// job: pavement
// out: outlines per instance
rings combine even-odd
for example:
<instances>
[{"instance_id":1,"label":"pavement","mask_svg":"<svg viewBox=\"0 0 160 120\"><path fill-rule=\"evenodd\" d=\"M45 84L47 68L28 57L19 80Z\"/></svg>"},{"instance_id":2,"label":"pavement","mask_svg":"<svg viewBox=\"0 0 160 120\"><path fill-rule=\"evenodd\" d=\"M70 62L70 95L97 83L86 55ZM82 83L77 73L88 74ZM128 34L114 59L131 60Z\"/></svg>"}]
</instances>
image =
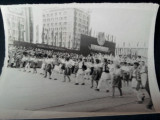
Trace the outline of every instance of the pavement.
<instances>
[{"instance_id":1,"label":"pavement","mask_svg":"<svg viewBox=\"0 0 160 120\"><path fill-rule=\"evenodd\" d=\"M47 111L70 112L154 112L154 109L150 110L146 109L146 106L149 99L148 95L144 90L146 97L144 104L136 104L136 98L132 91L131 87L125 85L122 89L124 96L120 99L118 90L116 90L116 94L115 98L111 97L111 92L107 93L105 91L105 85L102 86L102 90L98 92L90 88L90 80L86 80L86 85L77 85L79 86L74 85L75 81L75 78L72 74L71 78L71 82L63 82L63 74L56 74L52 75L52 78L56 77L58 80L51 79L45 78L40 74L36 74L20 71L14 68L7 68L2 79L0 83L0 108L3 109L29 110L34 111Z\"/></svg>"}]
</instances>

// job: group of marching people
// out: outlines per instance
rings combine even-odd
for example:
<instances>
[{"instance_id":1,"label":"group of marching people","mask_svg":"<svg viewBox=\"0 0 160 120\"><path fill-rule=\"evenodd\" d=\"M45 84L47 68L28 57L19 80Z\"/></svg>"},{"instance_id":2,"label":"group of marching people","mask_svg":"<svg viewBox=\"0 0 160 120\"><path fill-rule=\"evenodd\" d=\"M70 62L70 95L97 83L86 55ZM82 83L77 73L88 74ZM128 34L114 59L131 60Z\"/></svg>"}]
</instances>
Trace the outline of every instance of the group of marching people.
<instances>
[{"instance_id":1,"label":"group of marching people","mask_svg":"<svg viewBox=\"0 0 160 120\"><path fill-rule=\"evenodd\" d=\"M49 77L47 78L52 79L52 75L54 78L54 80L57 80L56 75L59 74L63 74L64 78L63 81L64 83L68 79L69 83L71 80L71 74L75 75L74 76L75 85L85 85L87 80L91 80L91 88L93 88L94 87L96 91L100 91L105 82L106 92L108 92L112 91L112 95L114 98L115 94L116 87L119 91L120 97L124 96L123 95L122 89L123 85L131 85L132 89L137 99L138 104L143 103L145 96L144 92L143 94L143 89L146 89L149 94L148 75L148 73L146 64L144 60L136 60L132 61L132 62L125 59L119 58L110 57L110 56L98 53L90 54L86 57L82 55L65 53L57 52L52 53L54 54L46 54L41 57L38 57L34 55L23 55L21 56L19 68L20 70L31 72L31 68L33 72L33 73L37 73L37 67L39 60L41 63L40 74L44 75L44 78ZM149 107L153 105L151 103Z\"/></svg>"}]
</instances>

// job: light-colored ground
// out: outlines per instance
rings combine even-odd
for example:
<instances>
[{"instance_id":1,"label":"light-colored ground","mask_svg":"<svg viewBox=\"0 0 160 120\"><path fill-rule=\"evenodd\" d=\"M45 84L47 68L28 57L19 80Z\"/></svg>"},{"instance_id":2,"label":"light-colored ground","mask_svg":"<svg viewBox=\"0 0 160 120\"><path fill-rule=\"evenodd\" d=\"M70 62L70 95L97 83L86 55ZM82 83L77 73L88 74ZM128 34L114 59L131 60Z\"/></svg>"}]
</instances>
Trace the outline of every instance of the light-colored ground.
<instances>
[{"instance_id":1,"label":"light-colored ground","mask_svg":"<svg viewBox=\"0 0 160 120\"><path fill-rule=\"evenodd\" d=\"M75 81L74 75L70 78L73 80L69 83L70 82L62 82L63 80L63 75L55 74L51 77L57 76L58 80L52 80L54 79L49 80L48 78L43 78L43 76L39 74L36 74L19 71L18 69L11 68L7 68L7 73L4 78L4 79L6 79L1 81L1 88L3 85L3 89L1 89L0 94L0 108L3 109L18 109L38 111L52 111L75 112L152 112L155 110L147 110L145 106L147 105L148 99L146 99L144 103L142 104L137 104L136 102L136 98L133 94L131 88L126 86L122 88L124 95L122 99L118 97L119 93L117 89L116 93L116 97L114 98L111 97L111 92L107 93L105 91L105 86L103 86L101 91L99 92L95 91L95 90L90 88L90 80L86 80L86 85L82 86L83 85L77 85L79 86L74 85ZM149 98L148 97L147 92L146 94L146 98Z\"/></svg>"}]
</instances>

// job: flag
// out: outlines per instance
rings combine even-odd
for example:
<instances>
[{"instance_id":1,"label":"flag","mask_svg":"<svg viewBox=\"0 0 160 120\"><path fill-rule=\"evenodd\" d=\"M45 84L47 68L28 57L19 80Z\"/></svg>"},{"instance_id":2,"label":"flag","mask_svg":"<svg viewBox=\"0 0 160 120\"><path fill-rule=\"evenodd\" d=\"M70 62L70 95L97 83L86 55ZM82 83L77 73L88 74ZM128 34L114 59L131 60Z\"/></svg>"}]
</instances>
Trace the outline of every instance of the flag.
<instances>
[{"instance_id":1,"label":"flag","mask_svg":"<svg viewBox=\"0 0 160 120\"><path fill-rule=\"evenodd\" d=\"M55 46L57 46L57 37L58 33L56 31L54 38L55 36Z\"/></svg>"},{"instance_id":2,"label":"flag","mask_svg":"<svg viewBox=\"0 0 160 120\"><path fill-rule=\"evenodd\" d=\"M89 32L89 36L92 36L92 27Z\"/></svg>"},{"instance_id":3,"label":"flag","mask_svg":"<svg viewBox=\"0 0 160 120\"><path fill-rule=\"evenodd\" d=\"M71 35L69 35L68 47L69 49L70 47L70 43Z\"/></svg>"},{"instance_id":4,"label":"flag","mask_svg":"<svg viewBox=\"0 0 160 120\"><path fill-rule=\"evenodd\" d=\"M128 45L130 48L130 43Z\"/></svg>"},{"instance_id":5,"label":"flag","mask_svg":"<svg viewBox=\"0 0 160 120\"><path fill-rule=\"evenodd\" d=\"M95 35L95 31L94 29L93 37L97 36Z\"/></svg>"},{"instance_id":6,"label":"flag","mask_svg":"<svg viewBox=\"0 0 160 120\"><path fill-rule=\"evenodd\" d=\"M116 44L116 37L114 37L114 41Z\"/></svg>"},{"instance_id":7,"label":"flag","mask_svg":"<svg viewBox=\"0 0 160 120\"><path fill-rule=\"evenodd\" d=\"M59 32L60 40L60 47L62 47L62 32L63 31Z\"/></svg>"},{"instance_id":8,"label":"flag","mask_svg":"<svg viewBox=\"0 0 160 120\"><path fill-rule=\"evenodd\" d=\"M20 20L18 23L18 33L19 31L18 36L18 41L21 41L21 33L20 28L21 30L20 25Z\"/></svg>"},{"instance_id":9,"label":"flag","mask_svg":"<svg viewBox=\"0 0 160 120\"><path fill-rule=\"evenodd\" d=\"M139 45L139 41L137 44L137 48Z\"/></svg>"},{"instance_id":10,"label":"flag","mask_svg":"<svg viewBox=\"0 0 160 120\"><path fill-rule=\"evenodd\" d=\"M125 47L125 42L123 42L123 47Z\"/></svg>"},{"instance_id":11,"label":"flag","mask_svg":"<svg viewBox=\"0 0 160 120\"><path fill-rule=\"evenodd\" d=\"M49 30L47 28L46 37L46 44L48 44L49 40L48 41L49 35Z\"/></svg>"},{"instance_id":12,"label":"flag","mask_svg":"<svg viewBox=\"0 0 160 120\"><path fill-rule=\"evenodd\" d=\"M52 42L52 46L54 42L54 29L53 28L51 34Z\"/></svg>"},{"instance_id":13,"label":"flag","mask_svg":"<svg viewBox=\"0 0 160 120\"><path fill-rule=\"evenodd\" d=\"M112 42L114 42L113 39L113 35L111 36Z\"/></svg>"},{"instance_id":14,"label":"flag","mask_svg":"<svg viewBox=\"0 0 160 120\"><path fill-rule=\"evenodd\" d=\"M44 43L44 35L45 35L44 31L44 27L43 25L42 36L42 43Z\"/></svg>"},{"instance_id":15,"label":"flag","mask_svg":"<svg viewBox=\"0 0 160 120\"><path fill-rule=\"evenodd\" d=\"M107 36L107 41L109 41L109 33Z\"/></svg>"}]
</instances>

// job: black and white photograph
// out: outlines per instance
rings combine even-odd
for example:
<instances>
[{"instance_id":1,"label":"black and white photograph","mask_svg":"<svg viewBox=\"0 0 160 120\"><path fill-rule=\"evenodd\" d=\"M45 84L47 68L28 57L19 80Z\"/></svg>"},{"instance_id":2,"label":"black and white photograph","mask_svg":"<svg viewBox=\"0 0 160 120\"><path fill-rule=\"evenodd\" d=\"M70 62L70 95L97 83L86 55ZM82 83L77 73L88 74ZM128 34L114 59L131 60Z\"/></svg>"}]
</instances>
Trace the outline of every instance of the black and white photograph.
<instances>
[{"instance_id":1,"label":"black and white photograph","mask_svg":"<svg viewBox=\"0 0 160 120\"><path fill-rule=\"evenodd\" d=\"M1 9L3 17L4 27L5 32L6 50L5 63L1 77L0 92L0 109L37 111L58 112L70 112L119 113L150 113L155 112L150 93L150 80L148 76L148 62L150 58L148 56L149 41L152 41L153 32L151 32L155 22L157 6L153 4L82 4L72 3L74 4L26 5L17 5L3 6Z\"/></svg>"}]
</instances>

